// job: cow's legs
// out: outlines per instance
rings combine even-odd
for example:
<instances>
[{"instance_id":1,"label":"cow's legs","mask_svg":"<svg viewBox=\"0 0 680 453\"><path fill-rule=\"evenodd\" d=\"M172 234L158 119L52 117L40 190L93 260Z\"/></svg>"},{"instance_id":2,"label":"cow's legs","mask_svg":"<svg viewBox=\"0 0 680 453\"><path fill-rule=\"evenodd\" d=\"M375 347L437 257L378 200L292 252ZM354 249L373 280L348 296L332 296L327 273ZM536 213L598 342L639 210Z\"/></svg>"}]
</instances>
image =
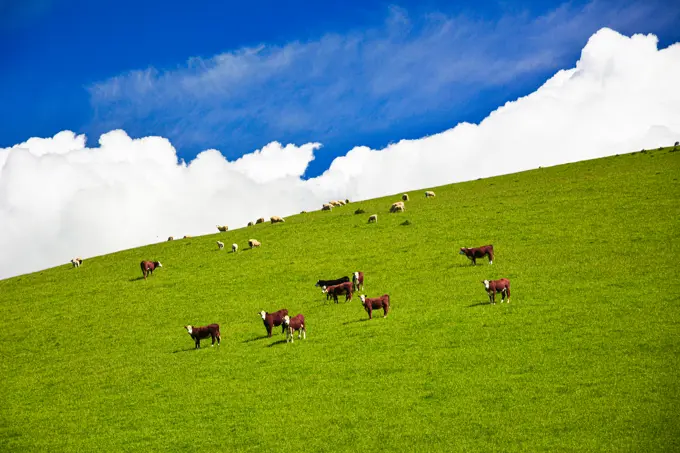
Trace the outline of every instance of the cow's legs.
<instances>
[{"instance_id":1,"label":"cow's legs","mask_svg":"<svg viewBox=\"0 0 680 453\"><path fill-rule=\"evenodd\" d=\"M507 303L510 303L510 289L509 285L506 289L507 297Z\"/></svg>"},{"instance_id":2,"label":"cow's legs","mask_svg":"<svg viewBox=\"0 0 680 453\"><path fill-rule=\"evenodd\" d=\"M306 327L303 327L302 331L303 333L303 339L306 339Z\"/></svg>"}]
</instances>

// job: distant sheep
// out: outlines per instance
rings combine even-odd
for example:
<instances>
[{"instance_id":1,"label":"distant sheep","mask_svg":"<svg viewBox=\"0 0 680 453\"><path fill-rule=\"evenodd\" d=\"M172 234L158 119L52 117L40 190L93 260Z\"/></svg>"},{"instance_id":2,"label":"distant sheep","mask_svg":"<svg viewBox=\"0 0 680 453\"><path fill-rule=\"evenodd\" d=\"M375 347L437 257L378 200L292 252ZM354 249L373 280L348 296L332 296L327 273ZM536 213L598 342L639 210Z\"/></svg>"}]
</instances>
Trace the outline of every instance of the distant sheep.
<instances>
[{"instance_id":1,"label":"distant sheep","mask_svg":"<svg viewBox=\"0 0 680 453\"><path fill-rule=\"evenodd\" d=\"M254 225L255 224L251 221L249 222L248 222L247 226L249 227Z\"/></svg>"},{"instance_id":2,"label":"distant sheep","mask_svg":"<svg viewBox=\"0 0 680 453\"><path fill-rule=\"evenodd\" d=\"M167 240L168 241L173 241L174 239L174 237L173 236L169 236Z\"/></svg>"},{"instance_id":3,"label":"distant sheep","mask_svg":"<svg viewBox=\"0 0 680 453\"><path fill-rule=\"evenodd\" d=\"M218 231L223 232L224 232L228 231L228 227L227 225L221 226L217 225L217 227Z\"/></svg>"},{"instance_id":4,"label":"distant sheep","mask_svg":"<svg viewBox=\"0 0 680 453\"><path fill-rule=\"evenodd\" d=\"M407 194L403 194L402 196L402 200L405 201L409 201L409 195Z\"/></svg>"},{"instance_id":5,"label":"distant sheep","mask_svg":"<svg viewBox=\"0 0 680 453\"><path fill-rule=\"evenodd\" d=\"M217 241L218 249L221 250L224 248L224 243L220 241Z\"/></svg>"},{"instance_id":6,"label":"distant sheep","mask_svg":"<svg viewBox=\"0 0 680 453\"><path fill-rule=\"evenodd\" d=\"M341 200L337 200L336 203L340 206L344 206L346 204L345 201Z\"/></svg>"},{"instance_id":7,"label":"distant sheep","mask_svg":"<svg viewBox=\"0 0 680 453\"><path fill-rule=\"evenodd\" d=\"M368 223L377 223L377 214L372 214L368 219Z\"/></svg>"},{"instance_id":8,"label":"distant sheep","mask_svg":"<svg viewBox=\"0 0 680 453\"><path fill-rule=\"evenodd\" d=\"M189 235L186 235L183 237L184 239L191 238L193 237Z\"/></svg>"},{"instance_id":9,"label":"distant sheep","mask_svg":"<svg viewBox=\"0 0 680 453\"><path fill-rule=\"evenodd\" d=\"M78 257L71 259L71 262L73 266L74 267L80 267L83 261L82 258Z\"/></svg>"},{"instance_id":10,"label":"distant sheep","mask_svg":"<svg viewBox=\"0 0 680 453\"><path fill-rule=\"evenodd\" d=\"M332 211L332 205L330 204L323 204L322 209L322 211Z\"/></svg>"},{"instance_id":11,"label":"distant sheep","mask_svg":"<svg viewBox=\"0 0 680 453\"><path fill-rule=\"evenodd\" d=\"M232 243L232 253L236 253L238 250L238 244L234 243L233 245Z\"/></svg>"},{"instance_id":12,"label":"distant sheep","mask_svg":"<svg viewBox=\"0 0 680 453\"><path fill-rule=\"evenodd\" d=\"M282 223L286 221L281 217L277 216L273 216L270 218L271 224L278 223Z\"/></svg>"},{"instance_id":13,"label":"distant sheep","mask_svg":"<svg viewBox=\"0 0 680 453\"><path fill-rule=\"evenodd\" d=\"M432 191L426 191L425 194L426 198L433 198L435 197L435 193Z\"/></svg>"},{"instance_id":14,"label":"distant sheep","mask_svg":"<svg viewBox=\"0 0 680 453\"><path fill-rule=\"evenodd\" d=\"M349 204L350 202L349 198L348 200L347 198L345 201L346 204Z\"/></svg>"},{"instance_id":15,"label":"distant sheep","mask_svg":"<svg viewBox=\"0 0 680 453\"><path fill-rule=\"evenodd\" d=\"M258 241L254 239L250 239L248 242L249 245L251 249L255 247L260 247L261 245L262 244Z\"/></svg>"},{"instance_id":16,"label":"distant sheep","mask_svg":"<svg viewBox=\"0 0 680 453\"><path fill-rule=\"evenodd\" d=\"M337 200L333 200L329 202L330 205L334 207L340 206L339 202Z\"/></svg>"},{"instance_id":17,"label":"distant sheep","mask_svg":"<svg viewBox=\"0 0 680 453\"><path fill-rule=\"evenodd\" d=\"M393 203L390 209L391 214L392 213L399 212L403 212L405 211L405 207L403 201L399 201L401 202L397 202Z\"/></svg>"},{"instance_id":18,"label":"distant sheep","mask_svg":"<svg viewBox=\"0 0 680 453\"><path fill-rule=\"evenodd\" d=\"M256 224L260 224L265 222L265 219L261 217L262 218L260 218L256 220Z\"/></svg>"}]
</instances>

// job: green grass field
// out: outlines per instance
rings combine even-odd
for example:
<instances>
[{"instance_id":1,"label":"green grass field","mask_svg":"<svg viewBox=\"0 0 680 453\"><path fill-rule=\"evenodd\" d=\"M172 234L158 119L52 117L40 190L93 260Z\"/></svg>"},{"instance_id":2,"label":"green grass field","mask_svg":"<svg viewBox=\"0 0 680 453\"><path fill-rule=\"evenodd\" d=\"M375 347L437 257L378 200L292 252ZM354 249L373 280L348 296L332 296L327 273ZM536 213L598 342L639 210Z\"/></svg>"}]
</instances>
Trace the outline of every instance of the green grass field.
<instances>
[{"instance_id":1,"label":"green grass field","mask_svg":"<svg viewBox=\"0 0 680 453\"><path fill-rule=\"evenodd\" d=\"M436 199L425 199L423 190L413 191L405 213L387 214L394 196L286 218L286 224L265 224L202 237L161 243L86 260L79 270L66 265L0 282L0 451L73 452L154 451L418 451L628 451L680 451L680 295L678 256L680 240L680 153L664 148L435 188ZM385 320L379 313L369 322L358 300L329 304L314 283L320 278L334 278L364 270L368 297L390 293L393 310ZM258 311L283 309L306 315L308 340L286 344L280 330L268 339ZM221 324L222 346L195 350L184 324L203 325L214 322ZM505 277L512 281L512 303L490 305L480 280ZM458 248L493 243L497 260L471 266ZM141 279L140 260L159 259L164 266L146 281ZM246 250L249 237L262 241L261 249ZM243 249L236 255L227 250L234 241ZM365 223L372 213L378 213L378 224ZM217 251L218 238L227 246Z\"/></svg>"}]
</instances>

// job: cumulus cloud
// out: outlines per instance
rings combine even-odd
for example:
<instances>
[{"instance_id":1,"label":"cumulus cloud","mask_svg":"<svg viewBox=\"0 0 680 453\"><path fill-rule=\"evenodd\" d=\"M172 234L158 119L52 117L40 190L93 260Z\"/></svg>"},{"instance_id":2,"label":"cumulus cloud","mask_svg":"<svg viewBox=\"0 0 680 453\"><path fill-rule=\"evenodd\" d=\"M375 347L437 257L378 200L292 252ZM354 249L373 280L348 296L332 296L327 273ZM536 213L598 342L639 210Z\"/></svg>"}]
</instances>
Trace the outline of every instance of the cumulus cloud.
<instances>
[{"instance_id":1,"label":"cumulus cloud","mask_svg":"<svg viewBox=\"0 0 680 453\"><path fill-rule=\"evenodd\" d=\"M363 199L432 186L670 144L680 139L680 44L659 50L655 35L624 36L604 28L590 38L574 68L559 71L533 93L499 108L478 124L462 123L441 133L415 140L404 140L378 151L358 146L333 162L328 170L319 177L307 180L301 177L320 145L314 142L300 146L272 143L235 161L228 161L218 150L206 150L189 163L178 162L176 151L168 140L160 137L133 139L119 129L100 136L98 147L86 148L85 137L65 131L49 139L33 139L0 152L0 277L7 277L66 262L75 255L86 257L166 239L170 235L213 233L216 223L238 227L260 216L285 215L319 208L321 203L333 198Z\"/></svg>"}]
</instances>

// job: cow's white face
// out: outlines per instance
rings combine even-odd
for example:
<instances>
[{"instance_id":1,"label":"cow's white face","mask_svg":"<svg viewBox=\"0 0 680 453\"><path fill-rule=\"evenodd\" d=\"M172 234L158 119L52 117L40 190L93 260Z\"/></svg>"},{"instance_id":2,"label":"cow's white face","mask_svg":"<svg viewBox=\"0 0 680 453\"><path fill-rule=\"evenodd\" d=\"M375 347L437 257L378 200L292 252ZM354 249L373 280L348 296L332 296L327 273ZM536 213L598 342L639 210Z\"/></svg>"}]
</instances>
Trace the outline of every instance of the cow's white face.
<instances>
[{"instance_id":1,"label":"cow's white face","mask_svg":"<svg viewBox=\"0 0 680 453\"><path fill-rule=\"evenodd\" d=\"M489 281L490 280L484 280L483 283L486 289L488 290L490 286Z\"/></svg>"},{"instance_id":2,"label":"cow's white face","mask_svg":"<svg viewBox=\"0 0 680 453\"><path fill-rule=\"evenodd\" d=\"M360 294L360 298L363 304L364 303L365 303L366 296L362 294L361 296Z\"/></svg>"},{"instance_id":3,"label":"cow's white face","mask_svg":"<svg viewBox=\"0 0 680 453\"><path fill-rule=\"evenodd\" d=\"M189 334L192 334L192 326L185 326L186 329Z\"/></svg>"},{"instance_id":4,"label":"cow's white face","mask_svg":"<svg viewBox=\"0 0 680 453\"><path fill-rule=\"evenodd\" d=\"M357 282L359 278L359 272L354 272L354 277Z\"/></svg>"},{"instance_id":5,"label":"cow's white face","mask_svg":"<svg viewBox=\"0 0 680 453\"><path fill-rule=\"evenodd\" d=\"M262 318L264 320L266 316L266 312L265 311L261 311L260 314L260 315Z\"/></svg>"},{"instance_id":6,"label":"cow's white face","mask_svg":"<svg viewBox=\"0 0 680 453\"><path fill-rule=\"evenodd\" d=\"M159 261L158 263L158 266L159 268L163 266L162 265Z\"/></svg>"},{"instance_id":7,"label":"cow's white face","mask_svg":"<svg viewBox=\"0 0 680 453\"><path fill-rule=\"evenodd\" d=\"M327 291L327 287L324 285L322 288L322 293L326 293Z\"/></svg>"},{"instance_id":8,"label":"cow's white face","mask_svg":"<svg viewBox=\"0 0 680 453\"><path fill-rule=\"evenodd\" d=\"M290 321L290 317L287 315L285 315L283 319L283 324L287 326L288 326Z\"/></svg>"}]
</instances>

